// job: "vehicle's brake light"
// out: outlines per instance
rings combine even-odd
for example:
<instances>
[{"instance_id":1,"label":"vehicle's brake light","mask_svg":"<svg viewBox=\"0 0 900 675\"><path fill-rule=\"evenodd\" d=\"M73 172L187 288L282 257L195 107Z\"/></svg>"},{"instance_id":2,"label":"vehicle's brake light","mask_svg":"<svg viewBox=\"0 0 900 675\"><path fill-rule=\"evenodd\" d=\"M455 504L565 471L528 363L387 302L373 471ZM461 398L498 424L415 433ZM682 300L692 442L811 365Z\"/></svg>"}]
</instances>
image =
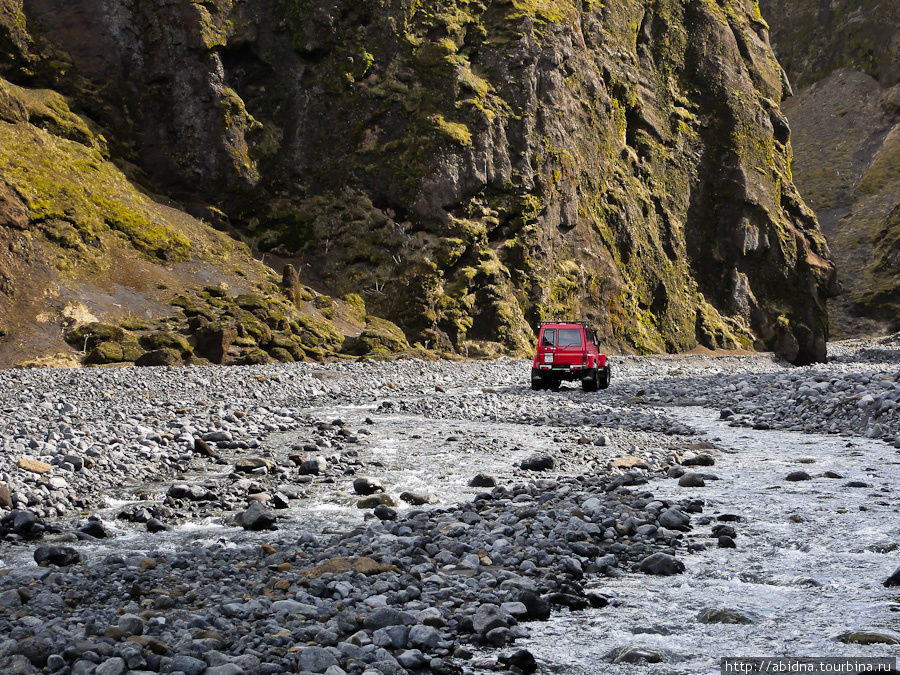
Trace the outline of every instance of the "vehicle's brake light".
<instances>
[{"instance_id":1,"label":"vehicle's brake light","mask_svg":"<svg viewBox=\"0 0 900 675\"><path fill-rule=\"evenodd\" d=\"M587 354L585 352L583 355L583 361L582 365L585 366L587 366L588 360Z\"/></svg>"}]
</instances>

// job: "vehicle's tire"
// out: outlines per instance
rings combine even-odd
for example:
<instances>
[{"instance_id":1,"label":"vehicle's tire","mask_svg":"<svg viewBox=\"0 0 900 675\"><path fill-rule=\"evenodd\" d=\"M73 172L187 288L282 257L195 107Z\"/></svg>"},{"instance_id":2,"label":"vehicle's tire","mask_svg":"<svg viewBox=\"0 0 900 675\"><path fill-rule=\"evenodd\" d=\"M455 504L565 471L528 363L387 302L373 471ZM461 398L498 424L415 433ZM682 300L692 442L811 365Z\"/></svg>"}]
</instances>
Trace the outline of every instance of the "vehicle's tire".
<instances>
[{"instance_id":1,"label":"vehicle's tire","mask_svg":"<svg viewBox=\"0 0 900 675\"><path fill-rule=\"evenodd\" d=\"M611 370L609 365L606 365L601 371L598 377L598 383L599 389L606 389L609 387L611 379Z\"/></svg>"},{"instance_id":2,"label":"vehicle's tire","mask_svg":"<svg viewBox=\"0 0 900 675\"><path fill-rule=\"evenodd\" d=\"M585 392L593 392L597 391L598 386L599 382L598 377L598 369L592 369L590 376L581 380L582 390Z\"/></svg>"},{"instance_id":3,"label":"vehicle's tire","mask_svg":"<svg viewBox=\"0 0 900 675\"><path fill-rule=\"evenodd\" d=\"M534 369L532 369L531 382L531 389L536 392L545 388L545 384L542 378L537 373Z\"/></svg>"},{"instance_id":4,"label":"vehicle's tire","mask_svg":"<svg viewBox=\"0 0 900 675\"><path fill-rule=\"evenodd\" d=\"M557 379L552 379L544 385L550 390L553 391L558 391L561 385L561 381Z\"/></svg>"}]
</instances>

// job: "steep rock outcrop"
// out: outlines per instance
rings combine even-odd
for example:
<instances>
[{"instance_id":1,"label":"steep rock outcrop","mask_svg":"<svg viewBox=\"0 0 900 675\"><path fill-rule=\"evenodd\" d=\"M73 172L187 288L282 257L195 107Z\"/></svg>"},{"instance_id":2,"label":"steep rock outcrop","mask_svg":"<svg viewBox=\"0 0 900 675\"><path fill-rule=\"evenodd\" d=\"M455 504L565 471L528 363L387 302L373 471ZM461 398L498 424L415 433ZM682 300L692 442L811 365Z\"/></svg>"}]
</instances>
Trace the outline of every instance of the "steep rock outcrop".
<instances>
[{"instance_id":1,"label":"steep rock outcrop","mask_svg":"<svg viewBox=\"0 0 900 675\"><path fill-rule=\"evenodd\" d=\"M400 324L411 338L436 346L524 351L533 339L532 327L541 318L566 314L594 320L611 343L640 351L747 346L774 348L799 363L825 358L825 298L834 291L832 263L816 221L791 182L789 130L779 107L786 85L755 3L743 0L636 0L591 4L545 0L439 1L423 4L338 0L262 0L199 2L112 0L24 0L27 34L10 30L0 45L21 55L3 72L19 85L60 90L103 131L113 157L141 168L135 177L180 200L192 213L247 234L264 250L305 256L309 269L337 293L364 292L367 305Z\"/></svg>"},{"instance_id":2,"label":"steep rock outcrop","mask_svg":"<svg viewBox=\"0 0 900 675\"><path fill-rule=\"evenodd\" d=\"M900 58L900 4L894 2L841 0L824 4L810 0L762 0L759 5L771 26L773 45L793 84L795 95L783 104L793 132L794 177L802 194L817 214L833 250L844 292L830 307L835 335L844 336L900 330Z\"/></svg>"}]
</instances>

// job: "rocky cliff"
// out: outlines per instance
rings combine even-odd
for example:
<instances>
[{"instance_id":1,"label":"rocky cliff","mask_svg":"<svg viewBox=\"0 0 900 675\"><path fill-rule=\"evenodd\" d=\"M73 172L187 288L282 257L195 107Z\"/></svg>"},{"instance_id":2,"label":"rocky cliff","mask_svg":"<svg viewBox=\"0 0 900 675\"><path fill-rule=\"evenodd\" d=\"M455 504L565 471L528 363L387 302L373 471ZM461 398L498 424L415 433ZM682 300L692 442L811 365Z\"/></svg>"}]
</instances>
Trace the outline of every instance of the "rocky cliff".
<instances>
[{"instance_id":1,"label":"rocky cliff","mask_svg":"<svg viewBox=\"0 0 900 675\"><path fill-rule=\"evenodd\" d=\"M779 106L788 85L768 43L768 27L755 2L740 0L626 0L604 3L541 0L439 1L260 0L200 2L181 0L1 0L0 50L5 91L45 103L17 107L4 119L45 143L76 147L76 157L47 161L69 169L42 188L44 145L19 148L0 170L17 217L42 241L55 237L45 222L100 221L118 240L165 270L178 262L197 235L148 212L143 220L102 212L107 184L118 182L159 208L163 194L207 235L219 237L206 223L249 241L258 251L297 261L302 276L335 294L360 293L371 310L400 324L410 339L438 349L486 353L527 350L539 319L573 314L595 321L612 345L640 351L749 346L774 348L800 364L825 357L826 297L834 292L834 269L818 224L791 181L789 128ZM44 215L39 202L47 194L77 194L95 220ZM85 152L108 177L84 183ZM64 124L43 109L66 111Z\"/></svg>"},{"instance_id":2,"label":"rocky cliff","mask_svg":"<svg viewBox=\"0 0 900 675\"><path fill-rule=\"evenodd\" d=\"M900 330L900 57L900 3L880 0L840 0L825 4L808 0L760 0L762 11L771 28L774 48L793 85L795 94L783 106L791 125L795 155L794 176L801 193L816 212L835 255L844 292L831 306L832 323L838 336Z\"/></svg>"}]
</instances>

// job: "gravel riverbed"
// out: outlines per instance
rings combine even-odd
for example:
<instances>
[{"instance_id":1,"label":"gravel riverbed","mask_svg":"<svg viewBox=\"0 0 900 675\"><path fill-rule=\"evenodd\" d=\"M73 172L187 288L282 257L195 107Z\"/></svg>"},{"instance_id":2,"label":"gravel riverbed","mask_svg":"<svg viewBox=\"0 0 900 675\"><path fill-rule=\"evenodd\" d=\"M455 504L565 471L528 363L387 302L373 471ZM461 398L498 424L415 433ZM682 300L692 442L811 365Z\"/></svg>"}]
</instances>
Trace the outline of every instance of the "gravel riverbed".
<instances>
[{"instance_id":1,"label":"gravel riverbed","mask_svg":"<svg viewBox=\"0 0 900 675\"><path fill-rule=\"evenodd\" d=\"M240 367L3 371L0 379L0 672L113 673L448 672L532 672L536 667L586 673L585 658L599 670L663 662L669 672L698 672L698 661L685 661L626 639L577 657L546 647L555 627L594 616L597 632L628 606L631 580L645 578L669 588L760 534L774 515L760 496L776 476L767 474L737 490L731 481L760 460L759 444L740 450L738 436L716 435L709 421L744 434L782 433L774 442L798 443L808 434L844 436L866 444L858 461L879 463L879 498L886 506L854 504L862 524L867 507L883 519L876 558L858 566L878 588L900 561L895 499L900 431L900 338L831 344L829 363L795 369L767 355L615 357L611 389L589 395L572 386L553 393L529 390L527 361L301 364ZM868 628L854 626L842 643L867 640L897 655L897 627L867 615ZM801 462L776 477L784 485L804 485L820 475ZM843 478L872 490L864 468Z\"/></svg>"}]
</instances>

